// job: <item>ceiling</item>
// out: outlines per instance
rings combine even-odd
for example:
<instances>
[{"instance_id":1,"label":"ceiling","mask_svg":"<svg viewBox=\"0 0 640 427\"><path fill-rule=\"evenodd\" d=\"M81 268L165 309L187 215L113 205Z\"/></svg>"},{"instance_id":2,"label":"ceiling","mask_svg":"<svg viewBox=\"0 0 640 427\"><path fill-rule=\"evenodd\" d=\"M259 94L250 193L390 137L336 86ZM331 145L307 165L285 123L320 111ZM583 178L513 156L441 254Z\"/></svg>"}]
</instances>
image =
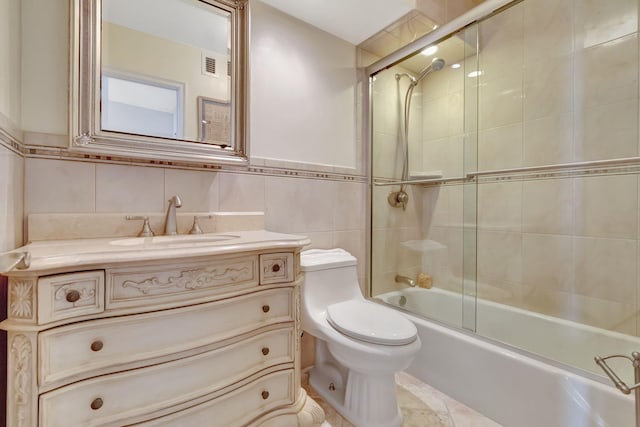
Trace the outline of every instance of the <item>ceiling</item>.
<instances>
[{"instance_id":1,"label":"ceiling","mask_svg":"<svg viewBox=\"0 0 640 427\"><path fill-rule=\"evenodd\" d=\"M228 12L204 3L167 0L110 0L102 2L102 20L108 22L166 39L225 55L228 51L229 42L230 20Z\"/></svg>"},{"instance_id":2,"label":"ceiling","mask_svg":"<svg viewBox=\"0 0 640 427\"><path fill-rule=\"evenodd\" d=\"M330 33L351 43L357 45L380 31L415 8L415 0L261 0L265 3L288 14Z\"/></svg>"},{"instance_id":3,"label":"ceiling","mask_svg":"<svg viewBox=\"0 0 640 427\"><path fill-rule=\"evenodd\" d=\"M435 29L437 25L420 11L414 8L416 0L260 0L286 13L354 44L373 55L365 60L371 61L384 57ZM464 58L465 51L465 43L457 37L452 37L439 43L437 55L423 55L417 54L402 61L402 67L411 72L418 73L426 68L435 57L443 58L449 66Z\"/></svg>"}]
</instances>

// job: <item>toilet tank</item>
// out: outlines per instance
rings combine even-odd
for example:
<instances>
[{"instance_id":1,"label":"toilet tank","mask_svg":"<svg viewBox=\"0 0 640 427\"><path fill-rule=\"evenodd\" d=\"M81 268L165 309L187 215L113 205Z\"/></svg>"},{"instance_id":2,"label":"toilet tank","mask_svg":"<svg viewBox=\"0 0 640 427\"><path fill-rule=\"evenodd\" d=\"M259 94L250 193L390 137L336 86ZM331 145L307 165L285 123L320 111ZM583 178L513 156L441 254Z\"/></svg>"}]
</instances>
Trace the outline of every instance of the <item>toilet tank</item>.
<instances>
[{"instance_id":1,"label":"toilet tank","mask_svg":"<svg viewBox=\"0 0 640 427\"><path fill-rule=\"evenodd\" d=\"M342 249L311 249L301 252L301 269L304 273L304 282L302 286L302 297L307 300L311 299L314 305L325 307L330 304L351 299L363 299L357 276L357 260L348 252Z\"/></svg>"}]
</instances>

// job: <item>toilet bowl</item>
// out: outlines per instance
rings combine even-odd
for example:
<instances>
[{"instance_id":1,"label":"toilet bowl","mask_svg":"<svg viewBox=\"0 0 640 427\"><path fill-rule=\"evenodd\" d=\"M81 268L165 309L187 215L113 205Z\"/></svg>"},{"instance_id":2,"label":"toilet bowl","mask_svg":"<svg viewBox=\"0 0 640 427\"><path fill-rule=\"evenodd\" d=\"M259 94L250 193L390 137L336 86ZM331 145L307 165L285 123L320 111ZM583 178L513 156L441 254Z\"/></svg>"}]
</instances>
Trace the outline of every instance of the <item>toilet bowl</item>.
<instances>
[{"instance_id":1,"label":"toilet bowl","mask_svg":"<svg viewBox=\"0 0 640 427\"><path fill-rule=\"evenodd\" d=\"M356 259L349 253L341 249L322 250L314 249L301 252L301 268L305 275L301 293L302 301L301 314L304 331L316 337L316 360L309 379L311 386L345 418L358 427L398 427L402 425L402 418L397 402L394 374L408 367L419 350L421 345L415 325L395 310L366 300L362 294L357 278Z\"/></svg>"}]
</instances>

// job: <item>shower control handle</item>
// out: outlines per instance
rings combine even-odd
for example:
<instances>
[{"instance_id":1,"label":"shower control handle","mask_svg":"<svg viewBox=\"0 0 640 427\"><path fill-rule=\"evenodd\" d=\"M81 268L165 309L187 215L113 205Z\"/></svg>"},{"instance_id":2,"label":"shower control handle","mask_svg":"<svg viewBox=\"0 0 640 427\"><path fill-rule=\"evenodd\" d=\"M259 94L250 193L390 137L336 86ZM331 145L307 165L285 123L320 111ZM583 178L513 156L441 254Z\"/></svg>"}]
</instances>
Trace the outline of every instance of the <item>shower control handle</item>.
<instances>
[{"instance_id":1,"label":"shower control handle","mask_svg":"<svg viewBox=\"0 0 640 427\"><path fill-rule=\"evenodd\" d=\"M387 199L389 204L393 207L402 207L403 210L405 210L410 197L408 195L405 191L401 190L399 191L390 193Z\"/></svg>"}]
</instances>

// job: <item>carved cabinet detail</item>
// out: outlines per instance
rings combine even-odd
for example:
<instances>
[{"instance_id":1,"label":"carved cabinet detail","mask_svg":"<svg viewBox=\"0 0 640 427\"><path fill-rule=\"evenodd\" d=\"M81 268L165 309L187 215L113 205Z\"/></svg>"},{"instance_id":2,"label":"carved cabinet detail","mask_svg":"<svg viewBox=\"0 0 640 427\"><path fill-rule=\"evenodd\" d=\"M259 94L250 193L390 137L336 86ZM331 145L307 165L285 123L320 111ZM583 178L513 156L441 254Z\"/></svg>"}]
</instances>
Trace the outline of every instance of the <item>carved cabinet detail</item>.
<instances>
[{"instance_id":1,"label":"carved cabinet detail","mask_svg":"<svg viewBox=\"0 0 640 427\"><path fill-rule=\"evenodd\" d=\"M294 278L293 253L271 253L269 254L264 254L260 256L260 280L261 284L267 284L281 282L289 282L295 279Z\"/></svg>"},{"instance_id":2,"label":"carved cabinet detail","mask_svg":"<svg viewBox=\"0 0 640 427\"><path fill-rule=\"evenodd\" d=\"M8 331L8 372L7 425L12 427L95 426L143 426L222 427L274 425L319 427L324 419L322 411L300 386L300 346L299 287L302 279L295 265L301 246L292 246L285 252L280 244L266 250L236 250L232 253L178 257L167 260L123 261L100 264L93 262L87 270L74 266L24 270L9 273L8 319L0 324L1 328Z\"/></svg>"}]
</instances>

